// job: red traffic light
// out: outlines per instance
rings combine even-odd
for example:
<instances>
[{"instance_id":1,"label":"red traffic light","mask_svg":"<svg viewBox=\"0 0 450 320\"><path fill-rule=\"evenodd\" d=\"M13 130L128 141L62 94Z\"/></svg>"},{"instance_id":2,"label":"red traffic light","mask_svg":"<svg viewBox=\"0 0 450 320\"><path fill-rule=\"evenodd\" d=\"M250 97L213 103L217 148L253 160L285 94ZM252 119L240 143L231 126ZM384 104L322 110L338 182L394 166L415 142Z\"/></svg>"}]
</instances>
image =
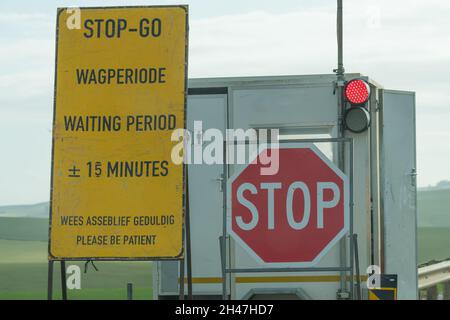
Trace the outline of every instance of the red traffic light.
<instances>
[{"instance_id":1,"label":"red traffic light","mask_svg":"<svg viewBox=\"0 0 450 320\"><path fill-rule=\"evenodd\" d=\"M361 105L365 103L369 100L370 92L370 88L369 84L365 81L360 79L355 79L346 83L344 89L344 93L345 99L353 105Z\"/></svg>"}]
</instances>

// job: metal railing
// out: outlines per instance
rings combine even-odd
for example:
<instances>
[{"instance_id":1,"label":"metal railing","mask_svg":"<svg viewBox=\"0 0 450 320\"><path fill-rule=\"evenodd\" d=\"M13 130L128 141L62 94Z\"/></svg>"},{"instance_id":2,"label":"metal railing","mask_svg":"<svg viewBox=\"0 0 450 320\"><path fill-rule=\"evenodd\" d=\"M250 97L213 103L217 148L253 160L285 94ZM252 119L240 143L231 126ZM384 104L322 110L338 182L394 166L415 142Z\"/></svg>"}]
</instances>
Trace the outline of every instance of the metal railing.
<instances>
[{"instance_id":1,"label":"metal railing","mask_svg":"<svg viewBox=\"0 0 450 320\"><path fill-rule=\"evenodd\" d=\"M446 300L450 300L450 260L440 262L424 266L418 268L418 283L419 287L420 299L433 300L442 299Z\"/></svg>"}]
</instances>

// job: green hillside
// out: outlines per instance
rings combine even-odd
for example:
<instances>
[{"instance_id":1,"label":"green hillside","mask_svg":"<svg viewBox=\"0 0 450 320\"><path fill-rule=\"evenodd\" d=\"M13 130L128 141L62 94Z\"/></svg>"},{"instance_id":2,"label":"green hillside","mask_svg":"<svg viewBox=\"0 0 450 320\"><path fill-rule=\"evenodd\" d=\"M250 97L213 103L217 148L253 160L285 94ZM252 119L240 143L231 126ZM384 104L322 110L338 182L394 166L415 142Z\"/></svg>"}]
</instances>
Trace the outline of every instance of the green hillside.
<instances>
[{"instance_id":1,"label":"green hillside","mask_svg":"<svg viewBox=\"0 0 450 320\"><path fill-rule=\"evenodd\" d=\"M0 206L0 217L24 217L45 218L49 218L49 202L44 202L36 204L28 205L20 205Z\"/></svg>"},{"instance_id":2,"label":"green hillside","mask_svg":"<svg viewBox=\"0 0 450 320\"><path fill-rule=\"evenodd\" d=\"M7 240L20 240L29 241L33 240L38 241L48 241L48 230L49 224L48 219L36 218L5 217L0 217L0 239Z\"/></svg>"},{"instance_id":3,"label":"green hillside","mask_svg":"<svg viewBox=\"0 0 450 320\"><path fill-rule=\"evenodd\" d=\"M41 241L30 241L0 240L0 300L7 299L46 299L47 281L47 242ZM67 262L67 265L78 265L81 270L81 290L69 290L68 294L70 299L126 299L127 295L126 287L128 283L132 283L134 288L134 299L152 299L152 262L96 262L97 271L89 264L88 273L84 273L84 262ZM58 261L55 266L54 277L55 299L60 295L60 269Z\"/></svg>"},{"instance_id":4,"label":"green hillside","mask_svg":"<svg viewBox=\"0 0 450 320\"><path fill-rule=\"evenodd\" d=\"M445 188L441 189L434 187L419 190L417 202L418 208L418 223L419 227L450 227L450 188ZM39 204L26 205L0 206L0 217L19 217L42 218L49 218L49 202L37 203ZM0 238L2 234L0 230Z\"/></svg>"},{"instance_id":5,"label":"green hillside","mask_svg":"<svg viewBox=\"0 0 450 320\"><path fill-rule=\"evenodd\" d=\"M46 299L48 265L47 261L48 239L48 219L23 217L18 211L20 217L0 217L0 300L7 299ZM81 268L81 290L69 290L69 299L126 299L127 294L126 289L127 283L133 283L134 299L152 299L152 262L96 262L97 271L89 264L88 273L84 273L84 262L68 262L67 265L74 264ZM59 263L56 263L54 278L55 298L60 297Z\"/></svg>"},{"instance_id":6,"label":"green hillside","mask_svg":"<svg viewBox=\"0 0 450 320\"><path fill-rule=\"evenodd\" d=\"M418 195L417 203L418 209L418 223L419 227L450 227L450 189L433 189L429 190L418 191Z\"/></svg>"},{"instance_id":7,"label":"green hillside","mask_svg":"<svg viewBox=\"0 0 450 320\"><path fill-rule=\"evenodd\" d=\"M439 228L429 227L423 228L418 228L418 246L419 264L421 264L435 260L439 261L445 259L450 258L450 227Z\"/></svg>"},{"instance_id":8,"label":"green hillside","mask_svg":"<svg viewBox=\"0 0 450 320\"><path fill-rule=\"evenodd\" d=\"M2 257L7 257L7 260L0 260L0 300L5 299L46 299L47 281L47 242L0 240L0 252ZM134 299L152 299L152 262L96 262L97 272L90 265L87 273L84 273L84 262L67 262L67 265L78 265L81 270L81 290L69 290L69 299L126 299L127 293L126 289L127 283L132 283L134 287ZM55 298L60 292L60 265L56 262L54 275Z\"/></svg>"},{"instance_id":9,"label":"green hillside","mask_svg":"<svg viewBox=\"0 0 450 320\"><path fill-rule=\"evenodd\" d=\"M48 216L48 202L34 205L20 206L0 206L0 299L46 299L47 263ZM82 273L82 290L69 290L69 298L74 299L126 299L126 283L133 283L135 290L135 299L150 299L152 295L152 262L96 262L99 272L92 269L91 265L88 273ZM450 189L442 189L431 188L418 191L418 236L419 264L434 260L442 260L450 257ZM55 270L55 289L59 288L59 265ZM84 270L84 262L76 262L80 267Z\"/></svg>"}]
</instances>

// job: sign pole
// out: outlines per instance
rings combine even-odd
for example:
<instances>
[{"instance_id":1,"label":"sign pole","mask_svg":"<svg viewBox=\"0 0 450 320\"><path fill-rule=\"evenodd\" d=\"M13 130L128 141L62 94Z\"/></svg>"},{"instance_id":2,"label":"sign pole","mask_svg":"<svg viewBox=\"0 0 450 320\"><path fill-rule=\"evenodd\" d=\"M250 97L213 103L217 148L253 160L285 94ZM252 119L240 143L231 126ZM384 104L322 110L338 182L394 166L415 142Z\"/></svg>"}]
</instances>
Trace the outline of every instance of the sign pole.
<instances>
[{"instance_id":1,"label":"sign pole","mask_svg":"<svg viewBox=\"0 0 450 320\"><path fill-rule=\"evenodd\" d=\"M67 291L66 274L66 270L65 261L63 260L62 259L60 263L61 271L61 284L62 296L62 300L67 300Z\"/></svg>"},{"instance_id":2,"label":"sign pole","mask_svg":"<svg viewBox=\"0 0 450 320\"><path fill-rule=\"evenodd\" d=\"M359 260L358 245L357 238L357 234L354 234L352 239L354 242L354 254L356 273L356 298L357 300L361 300L361 281L360 277Z\"/></svg>"},{"instance_id":3,"label":"sign pole","mask_svg":"<svg viewBox=\"0 0 450 320\"><path fill-rule=\"evenodd\" d=\"M222 300L228 300L227 279L227 271L226 273L227 265L227 260L226 256L227 250L227 192L228 184L227 186L228 176L228 166L227 162L228 156L228 141L229 140L225 139L223 145L223 177L222 181L223 199L223 206L222 235L219 239L221 263L222 269ZM230 287L230 299L231 297L231 285Z\"/></svg>"},{"instance_id":4,"label":"sign pole","mask_svg":"<svg viewBox=\"0 0 450 320\"><path fill-rule=\"evenodd\" d=\"M185 259L183 258L179 260L179 300L184 300L184 289L185 267Z\"/></svg>"},{"instance_id":5,"label":"sign pole","mask_svg":"<svg viewBox=\"0 0 450 320\"><path fill-rule=\"evenodd\" d=\"M343 2L342 0L338 0L337 3L337 33L338 55L338 67L336 71L336 72L338 76L338 80L343 80L345 70L343 64Z\"/></svg>"},{"instance_id":6,"label":"sign pole","mask_svg":"<svg viewBox=\"0 0 450 320\"><path fill-rule=\"evenodd\" d=\"M52 300L53 298L53 265L54 261L53 260L49 260L48 263L48 281L47 296L47 300Z\"/></svg>"},{"instance_id":7,"label":"sign pole","mask_svg":"<svg viewBox=\"0 0 450 320\"><path fill-rule=\"evenodd\" d=\"M189 194L189 180L187 166L186 167L186 214L185 218L186 238L186 254L187 276L187 281L188 297L189 301L193 299L192 284L192 261L191 240L190 217Z\"/></svg>"},{"instance_id":8,"label":"sign pole","mask_svg":"<svg viewBox=\"0 0 450 320\"><path fill-rule=\"evenodd\" d=\"M337 0L337 29L338 65L335 71L337 75L338 113L338 138L344 138L343 114L344 104L343 106L342 91L345 79L344 77L345 71L343 61L343 0ZM338 165L341 170L344 170L345 166L345 155L344 157L345 148L343 143L338 143ZM345 240L340 241L340 261L342 267L344 265L347 258L347 245ZM340 278L340 292L342 293L346 291L347 287L346 278L346 273L341 271Z\"/></svg>"}]
</instances>

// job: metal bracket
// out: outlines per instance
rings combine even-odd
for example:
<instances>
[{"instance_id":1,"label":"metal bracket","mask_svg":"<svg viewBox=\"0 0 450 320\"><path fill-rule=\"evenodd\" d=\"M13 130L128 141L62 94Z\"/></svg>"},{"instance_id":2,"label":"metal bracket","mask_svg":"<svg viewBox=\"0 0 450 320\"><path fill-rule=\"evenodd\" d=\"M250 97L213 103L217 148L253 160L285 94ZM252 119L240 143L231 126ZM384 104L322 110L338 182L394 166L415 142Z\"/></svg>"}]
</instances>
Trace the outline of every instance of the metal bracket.
<instances>
[{"instance_id":1,"label":"metal bracket","mask_svg":"<svg viewBox=\"0 0 450 320\"><path fill-rule=\"evenodd\" d=\"M336 74L340 71L337 69L333 69L333 73L337 73ZM345 73L345 70L342 66L342 73Z\"/></svg>"},{"instance_id":2,"label":"metal bracket","mask_svg":"<svg viewBox=\"0 0 450 320\"><path fill-rule=\"evenodd\" d=\"M416 168L412 168L410 172L406 175L410 176L411 180L411 184L413 187L416 186L416 181L417 173Z\"/></svg>"},{"instance_id":3,"label":"metal bracket","mask_svg":"<svg viewBox=\"0 0 450 320\"><path fill-rule=\"evenodd\" d=\"M378 112L381 110L381 103L377 98L376 101L376 106L375 111Z\"/></svg>"},{"instance_id":4,"label":"metal bracket","mask_svg":"<svg viewBox=\"0 0 450 320\"><path fill-rule=\"evenodd\" d=\"M214 180L220 183L220 192L223 192L224 176L223 174L220 174L220 177L215 179Z\"/></svg>"},{"instance_id":5,"label":"metal bracket","mask_svg":"<svg viewBox=\"0 0 450 320\"><path fill-rule=\"evenodd\" d=\"M336 93L336 89L340 87L344 87L345 85L345 81L343 80L336 80L338 81L333 81L334 85L333 91L333 95L337 94Z\"/></svg>"},{"instance_id":6,"label":"metal bracket","mask_svg":"<svg viewBox=\"0 0 450 320\"><path fill-rule=\"evenodd\" d=\"M350 298L350 292L346 291L337 291L336 296L338 300L349 300Z\"/></svg>"}]
</instances>

